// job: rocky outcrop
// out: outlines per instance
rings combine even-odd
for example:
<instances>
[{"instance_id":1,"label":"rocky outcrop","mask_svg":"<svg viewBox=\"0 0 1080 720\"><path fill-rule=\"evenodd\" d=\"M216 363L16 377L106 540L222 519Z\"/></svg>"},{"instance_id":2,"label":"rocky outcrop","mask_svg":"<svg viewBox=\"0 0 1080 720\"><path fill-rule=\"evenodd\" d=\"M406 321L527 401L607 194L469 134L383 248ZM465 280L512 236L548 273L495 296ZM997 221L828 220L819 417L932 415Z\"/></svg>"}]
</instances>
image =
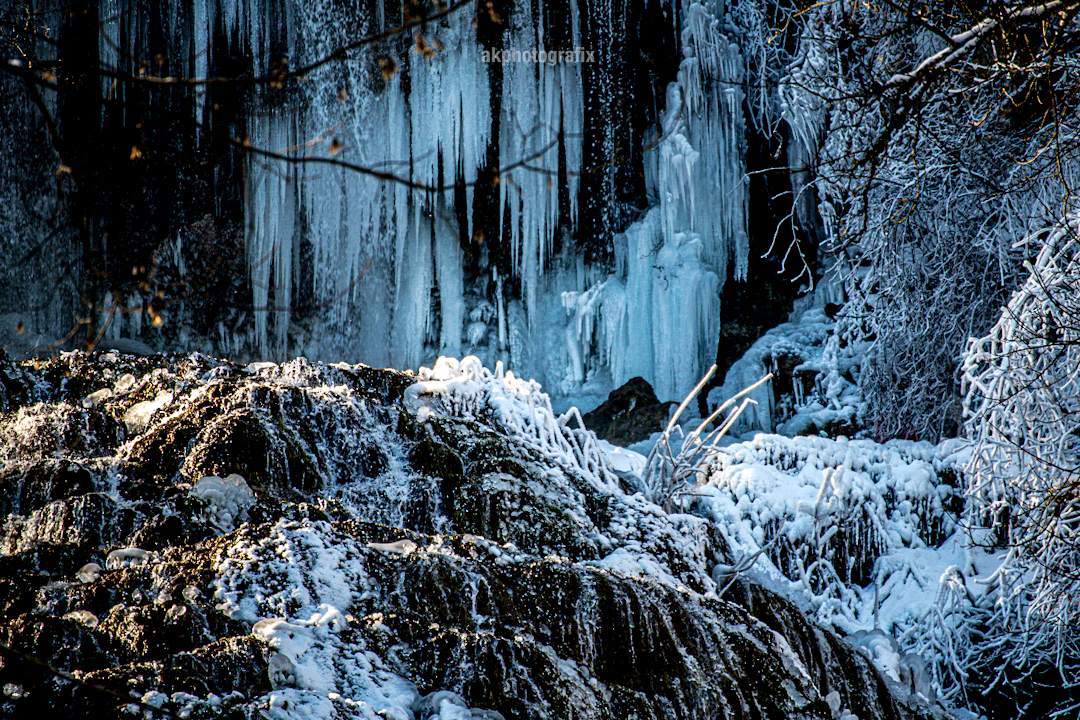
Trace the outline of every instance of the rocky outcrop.
<instances>
[{"instance_id":1,"label":"rocky outcrop","mask_svg":"<svg viewBox=\"0 0 1080 720\"><path fill-rule=\"evenodd\" d=\"M141 358L73 355L34 365L4 367L26 381L0 418L0 501L5 520L0 541L0 653L4 683L0 717L99 717L488 718L840 718L849 710L862 719L922 717L924 710L896 701L868 660L780 597L745 581L720 598L708 568L730 559L722 533L701 517L673 515L601 481L601 470L538 449L482 412L449 412L454 403L418 409L408 391L417 377L358 366L316 366L303 361L242 367L198 356ZM202 481L203 476L230 473L246 479Z\"/></svg>"},{"instance_id":2,"label":"rocky outcrop","mask_svg":"<svg viewBox=\"0 0 1080 720\"><path fill-rule=\"evenodd\" d=\"M598 407L583 416L586 426L602 438L616 445L624 447L647 439L654 433L661 432L667 423L673 402L660 403L648 381L636 376L611 392L606 400Z\"/></svg>"}]
</instances>

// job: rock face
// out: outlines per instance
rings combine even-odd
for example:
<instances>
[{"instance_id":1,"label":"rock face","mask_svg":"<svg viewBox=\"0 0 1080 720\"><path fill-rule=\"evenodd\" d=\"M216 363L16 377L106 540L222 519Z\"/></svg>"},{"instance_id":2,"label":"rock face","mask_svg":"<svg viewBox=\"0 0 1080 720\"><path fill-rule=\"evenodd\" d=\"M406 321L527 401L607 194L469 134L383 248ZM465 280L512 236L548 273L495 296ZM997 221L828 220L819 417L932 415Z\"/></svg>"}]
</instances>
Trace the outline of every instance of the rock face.
<instances>
[{"instance_id":1,"label":"rock face","mask_svg":"<svg viewBox=\"0 0 1080 720\"><path fill-rule=\"evenodd\" d=\"M583 416L586 426L600 437L616 445L624 447L647 439L653 433L662 431L668 420L670 407L675 403L669 402L660 403L648 381L636 376L610 393L608 398L598 407Z\"/></svg>"},{"instance_id":2,"label":"rock face","mask_svg":"<svg viewBox=\"0 0 1080 720\"><path fill-rule=\"evenodd\" d=\"M897 702L868 661L830 632L812 625L792 604L743 580L721 599L708 568L730 560L723 536L703 517L666 514L610 481L586 434L553 425L544 437L516 424L508 406L538 400L498 377L486 389L357 366L315 366L304 361L241 367L200 357L150 358L75 355L24 367L0 361L6 391L0 423L0 503L5 519L0 539L1 717L462 718L840 718L849 709L861 719L922 717L921 710ZM167 395L136 435L122 421L132 406ZM114 392L87 408L82 399L107 387Z\"/></svg>"}]
</instances>

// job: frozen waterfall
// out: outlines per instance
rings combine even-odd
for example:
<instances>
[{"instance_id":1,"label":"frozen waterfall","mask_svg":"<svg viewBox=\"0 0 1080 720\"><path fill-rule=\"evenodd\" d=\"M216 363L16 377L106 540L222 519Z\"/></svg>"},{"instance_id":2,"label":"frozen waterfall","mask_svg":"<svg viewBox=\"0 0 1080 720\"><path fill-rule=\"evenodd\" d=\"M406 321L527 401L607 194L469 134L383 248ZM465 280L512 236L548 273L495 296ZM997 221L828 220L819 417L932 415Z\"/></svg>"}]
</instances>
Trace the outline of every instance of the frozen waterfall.
<instances>
[{"instance_id":1,"label":"frozen waterfall","mask_svg":"<svg viewBox=\"0 0 1080 720\"><path fill-rule=\"evenodd\" d=\"M193 0L179 5L162 0L102 0L86 34L100 27L97 49L102 95L117 107L89 118L128 142L109 122L138 130L144 120L133 107L150 97L156 134L186 128L154 172L175 174L168 207L147 226L162 237L141 237L133 224L121 240L105 231L97 241L110 257L125 242L138 262L168 254L169 271L201 293L208 317L170 305L169 328L184 326L183 347L253 359L278 359L295 355L415 369L441 355L475 354L491 366L497 360L570 395L583 385L608 386L642 374L666 400L684 393L714 358L719 318L719 292L728 278L745 278L747 258L743 59L723 3L679 0L524 0L511 6L393 6L378 0ZM106 327L110 341L149 331L132 293L109 288L98 306L130 301L139 311ZM183 275L229 273L225 297L214 297L208 280ZM203 258L209 243L237 257L229 262ZM438 16L394 33L415 12ZM382 32L387 39L340 50Z\"/></svg>"}]
</instances>

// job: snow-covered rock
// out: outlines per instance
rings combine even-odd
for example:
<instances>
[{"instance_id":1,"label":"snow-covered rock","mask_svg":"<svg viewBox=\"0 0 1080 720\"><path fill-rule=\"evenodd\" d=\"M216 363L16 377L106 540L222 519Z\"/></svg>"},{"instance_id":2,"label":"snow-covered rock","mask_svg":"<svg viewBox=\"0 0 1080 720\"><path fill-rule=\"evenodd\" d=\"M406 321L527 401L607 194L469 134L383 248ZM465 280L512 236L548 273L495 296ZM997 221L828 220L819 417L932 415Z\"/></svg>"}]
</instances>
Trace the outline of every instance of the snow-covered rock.
<instances>
[{"instance_id":1,"label":"snow-covered rock","mask_svg":"<svg viewBox=\"0 0 1080 720\"><path fill-rule=\"evenodd\" d=\"M103 452L96 444L74 454L91 475L90 489L66 485L48 505L6 518L4 579L12 594L0 603L0 640L66 670L80 670L83 681L122 692L133 712L164 712L193 717L259 713L289 718L604 718L630 716L817 718L831 692L866 720L920 717L887 692L871 662L805 617L795 605L754 583L742 582L718 599L713 567L736 565L743 538L699 509L670 515L619 482L640 469L640 456L597 442L573 412L559 417L538 385L471 360L445 361L414 376L356 366L321 366L301 360L249 370L197 357L172 360L160 357L140 365L140 396L171 393L169 413ZM50 707L111 713L115 696L84 691L82 684L27 678L17 701L19 713L46 697ZM23 478L40 460L22 453L0 453L3 472ZM69 580L81 562L106 555L109 571L86 583ZM36 412L41 419L73 408L57 387ZM72 377L95 369L77 357L54 360ZM114 398L106 408L123 418L137 398ZM46 422L0 440L25 444ZM861 465L854 462L841 479L856 488ZM908 481L914 498L920 486L913 470ZM220 478L231 468L248 479Z\"/></svg>"}]
</instances>

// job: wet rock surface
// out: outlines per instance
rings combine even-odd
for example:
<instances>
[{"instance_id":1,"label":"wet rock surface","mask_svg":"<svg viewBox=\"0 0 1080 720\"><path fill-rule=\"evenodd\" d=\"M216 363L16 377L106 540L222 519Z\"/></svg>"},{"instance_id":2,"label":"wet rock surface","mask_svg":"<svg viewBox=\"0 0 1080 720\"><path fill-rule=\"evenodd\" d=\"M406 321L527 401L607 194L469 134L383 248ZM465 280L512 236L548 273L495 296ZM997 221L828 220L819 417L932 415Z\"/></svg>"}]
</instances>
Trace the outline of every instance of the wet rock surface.
<instances>
[{"instance_id":1,"label":"wet rock surface","mask_svg":"<svg viewBox=\"0 0 1080 720\"><path fill-rule=\"evenodd\" d=\"M463 718L838 718L848 709L862 719L922 717L924 710L897 701L865 658L777 595L746 581L719 598L708 568L729 558L722 534L701 517L665 513L594 478L603 476L538 450L481 413L418 413L402 399L417 377L369 368L292 363L242 367L199 356L137 358L110 353L15 365L0 357L5 389L0 406L0 615L0 717ZM142 427L124 421L140 403L153 402Z\"/></svg>"},{"instance_id":2,"label":"wet rock surface","mask_svg":"<svg viewBox=\"0 0 1080 720\"><path fill-rule=\"evenodd\" d=\"M586 426L600 437L616 445L624 447L647 439L654 433L662 431L667 423L673 402L659 402L653 389L647 381L640 377L635 377L610 393L608 398L599 406L582 417Z\"/></svg>"}]
</instances>

